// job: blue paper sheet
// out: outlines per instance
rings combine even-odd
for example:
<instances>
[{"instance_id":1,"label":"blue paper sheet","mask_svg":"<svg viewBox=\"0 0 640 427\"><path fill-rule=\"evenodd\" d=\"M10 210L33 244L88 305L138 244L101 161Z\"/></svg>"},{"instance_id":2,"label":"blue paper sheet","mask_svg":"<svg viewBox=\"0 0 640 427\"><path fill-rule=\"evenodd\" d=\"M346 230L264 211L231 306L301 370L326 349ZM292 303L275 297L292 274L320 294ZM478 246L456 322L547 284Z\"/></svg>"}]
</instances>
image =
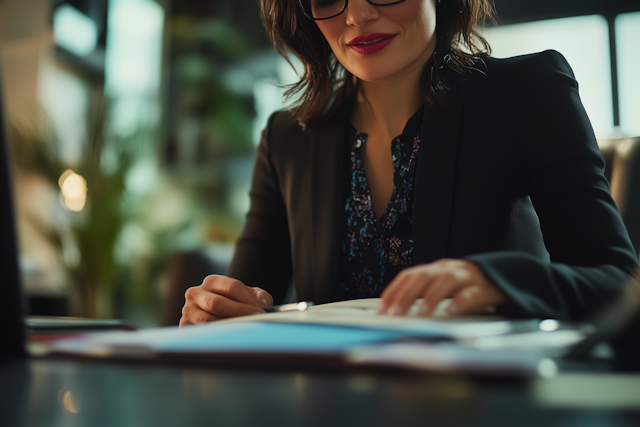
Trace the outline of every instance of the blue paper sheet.
<instances>
[{"instance_id":1,"label":"blue paper sheet","mask_svg":"<svg viewBox=\"0 0 640 427\"><path fill-rule=\"evenodd\" d=\"M192 335L181 337L177 337L160 345L157 350L165 352L257 352L318 353L340 353L354 346L374 344L399 338L406 337L406 332L325 325L260 322L221 324L214 328L209 328L201 335Z\"/></svg>"}]
</instances>

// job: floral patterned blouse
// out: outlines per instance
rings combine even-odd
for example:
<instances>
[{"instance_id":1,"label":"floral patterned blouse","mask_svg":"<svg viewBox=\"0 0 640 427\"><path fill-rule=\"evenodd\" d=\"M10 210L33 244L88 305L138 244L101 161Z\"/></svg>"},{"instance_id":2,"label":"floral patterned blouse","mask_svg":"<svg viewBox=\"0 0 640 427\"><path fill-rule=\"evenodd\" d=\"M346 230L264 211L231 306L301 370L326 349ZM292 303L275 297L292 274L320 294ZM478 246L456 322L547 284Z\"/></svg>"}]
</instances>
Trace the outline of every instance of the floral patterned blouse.
<instances>
[{"instance_id":1,"label":"floral patterned blouse","mask_svg":"<svg viewBox=\"0 0 640 427\"><path fill-rule=\"evenodd\" d=\"M408 121L401 135L395 138L391 144L394 181L394 189L388 204L379 220L374 213L370 190L365 172L362 150L367 141L367 135L348 125L346 143L345 148L344 181L344 211L342 223L338 299L342 300L379 297L382 291L396 275L399 271L413 264L412 218L414 191L414 180L420 142L419 134L422 124L423 108L420 108Z\"/></svg>"}]
</instances>

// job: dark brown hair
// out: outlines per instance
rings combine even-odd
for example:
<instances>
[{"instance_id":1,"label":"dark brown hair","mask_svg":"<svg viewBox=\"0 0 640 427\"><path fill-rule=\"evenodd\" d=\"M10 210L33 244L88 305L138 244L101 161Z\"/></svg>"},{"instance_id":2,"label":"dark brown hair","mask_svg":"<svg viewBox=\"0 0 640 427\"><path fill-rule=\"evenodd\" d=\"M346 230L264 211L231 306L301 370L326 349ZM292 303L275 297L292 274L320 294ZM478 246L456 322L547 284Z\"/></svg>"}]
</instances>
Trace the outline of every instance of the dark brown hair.
<instances>
[{"instance_id":1,"label":"dark brown hair","mask_svg":"<svg viewBox=\"0 0 640 427\"><path fill-rule=\"evenodd\" d=\"M298 95L293 107L293 114L304 123L310 124L351 102L356 92L356 80L336 59L328 43L315 23L304 16L296 0L261 0L262 19L268 34L277 50L289 61L288 55L290 51L300 59L304 67L304 72L299 82L291 86L284 95L288 98ZM436 32L437 44L434 54L425 68L421 82L421 89L425 104L434 106L445 103L449 86L447 82L447 69L462 75L476 69L476 63L491 53L489 43L475 30L478 24L483 26L487 18L494 22L494 11L490 0L443 0L436 5Z\"/></svg>"}]
</instances>

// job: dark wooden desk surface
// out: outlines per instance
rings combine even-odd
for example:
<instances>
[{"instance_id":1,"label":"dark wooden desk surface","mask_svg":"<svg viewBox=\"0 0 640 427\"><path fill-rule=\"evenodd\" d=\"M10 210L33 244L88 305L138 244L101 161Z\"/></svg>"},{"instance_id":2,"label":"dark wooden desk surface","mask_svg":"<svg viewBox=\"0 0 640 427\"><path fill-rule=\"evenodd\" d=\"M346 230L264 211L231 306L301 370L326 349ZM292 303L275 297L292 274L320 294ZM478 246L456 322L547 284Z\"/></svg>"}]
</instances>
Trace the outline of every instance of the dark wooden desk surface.
<instances>
[{"instance_id":1,"label":"dark wooden desk surface","mask_svg":"<svg viewBox=\"0 0 640 427\"><path fill-rule=\"evenodd\" d=\"M579 404L555 404L539 394L555 393L553 380L545 380L544 387L535 381L481 379L455 375L442 375L408 372L365 372L249 370L158 365L154 364L34 359L22 362L0 362L0 427L43 426L139 427L148 426L414 426L478 426L541 427L640 426L640 392L637 406ZM640 375L625 383L633 389L636 380L640 391Z\"/></svg>"}]
</instances>

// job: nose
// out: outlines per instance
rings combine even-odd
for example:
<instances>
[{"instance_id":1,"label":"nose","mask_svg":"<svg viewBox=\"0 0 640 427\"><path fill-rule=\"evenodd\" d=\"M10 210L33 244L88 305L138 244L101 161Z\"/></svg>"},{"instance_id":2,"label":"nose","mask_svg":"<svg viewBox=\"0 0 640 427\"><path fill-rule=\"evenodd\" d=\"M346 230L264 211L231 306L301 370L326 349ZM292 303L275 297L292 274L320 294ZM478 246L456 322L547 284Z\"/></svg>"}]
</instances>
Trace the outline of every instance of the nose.
<instances>
[{"instance_id":1,"label":"nose","mask_svg":"<svg viewBox=\"0 0 640 427\"><path fill-rule=\"evenodd\" d=\"M350 0L344 13L346 14L346 24L352 26L357 27L361 27L370 22L378 19L380 15L378 10L376 7L365 0Z\"/></svg>"}]
</instances>

